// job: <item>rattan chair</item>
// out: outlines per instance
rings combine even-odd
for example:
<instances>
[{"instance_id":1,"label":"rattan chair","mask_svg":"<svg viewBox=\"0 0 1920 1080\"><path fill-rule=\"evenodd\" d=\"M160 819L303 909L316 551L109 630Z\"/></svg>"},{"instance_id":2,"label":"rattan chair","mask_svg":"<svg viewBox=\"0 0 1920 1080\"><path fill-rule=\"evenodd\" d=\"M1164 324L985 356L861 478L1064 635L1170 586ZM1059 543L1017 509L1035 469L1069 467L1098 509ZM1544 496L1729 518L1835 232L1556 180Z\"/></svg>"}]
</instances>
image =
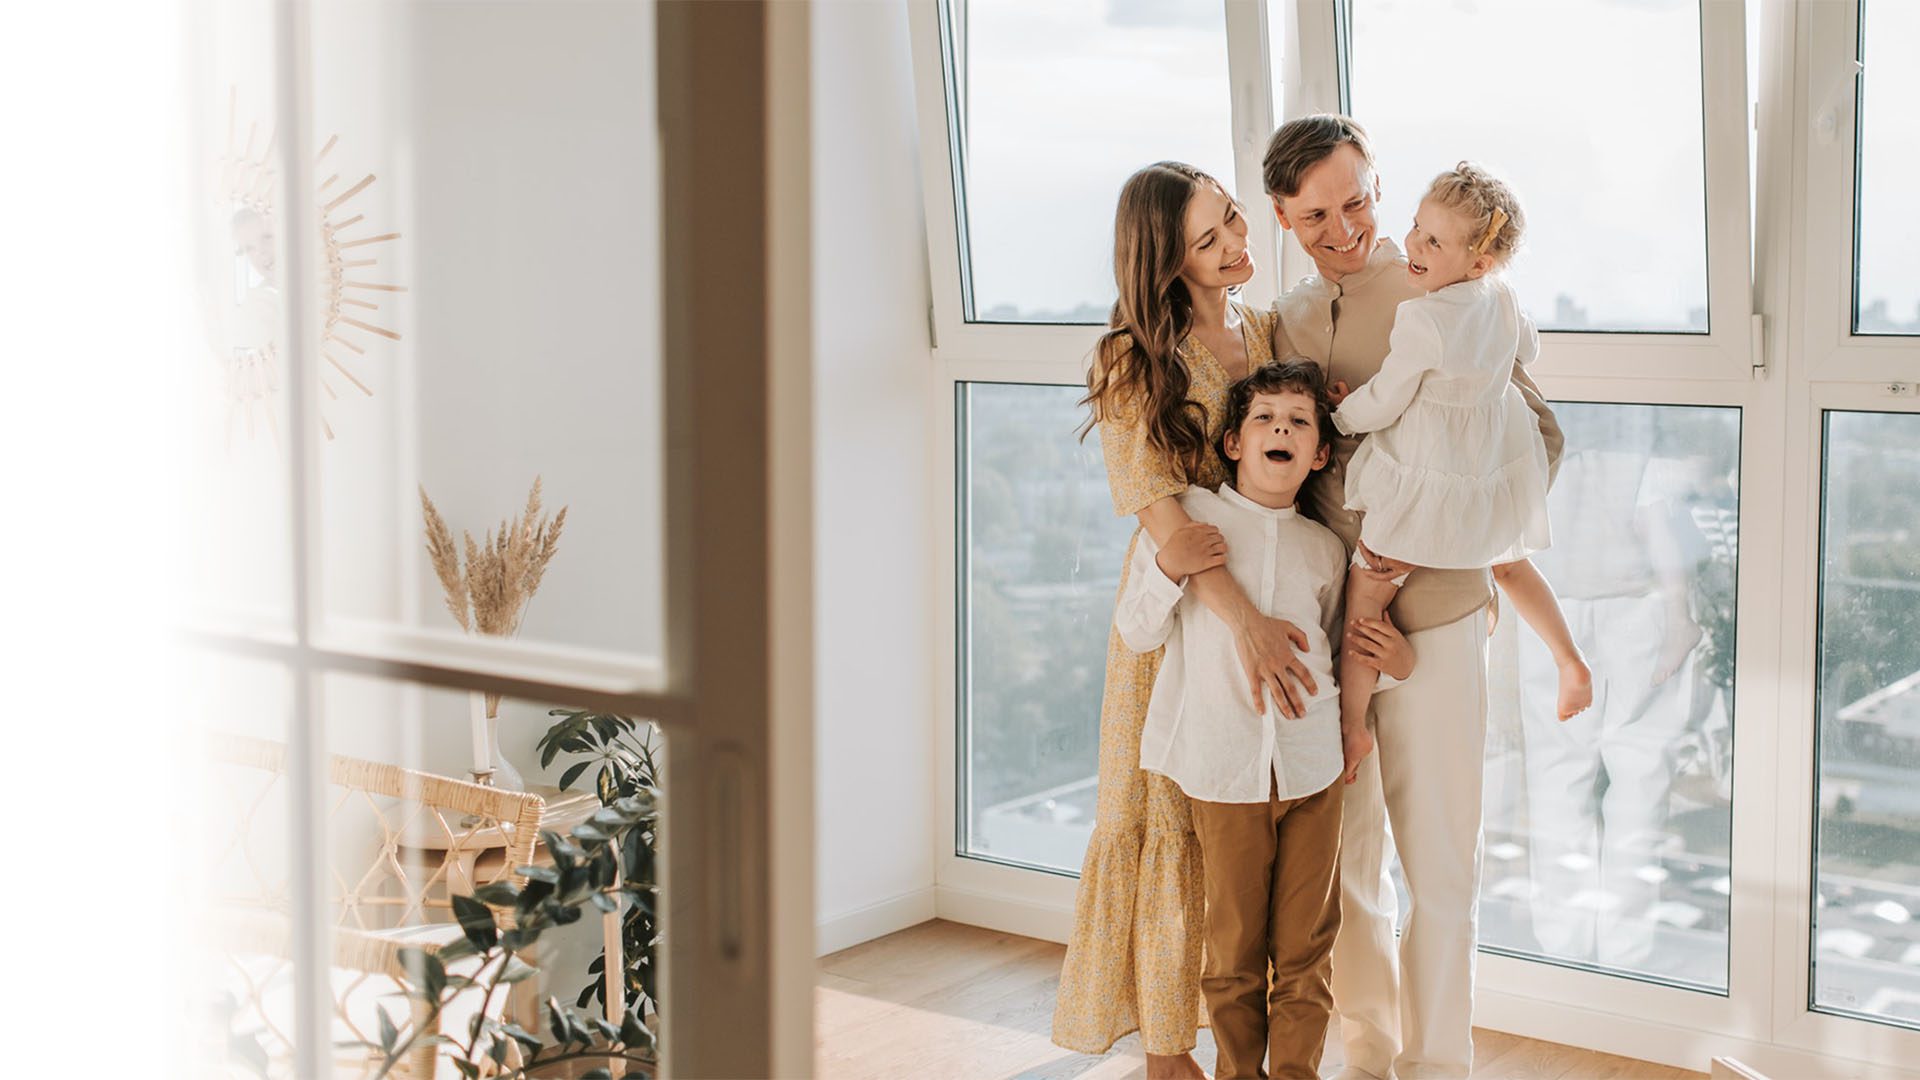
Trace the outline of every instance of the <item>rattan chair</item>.
<instances>
[{"instance_id":1,"label":"rattan chair","mask_svg":"<svg viewBox=\"0 0 1920 1080\"><path fill-rule=\"evenodd\" d=\"M501 879L519 882L515 869L530 862L545 804L538 794L508 791L376 762L334 756L329 766L328 847L325 857L329 883L335 1069L369 1074L378 1067L379 1054L354 1044L379 1042L377 1007L383 1007L404 1036L427 1017L424 1005L404 994L411 982L399 955L409 945L433 953L461 937L450 899ZM287 795L284 745L248 736L216 736L212 756L221 771L222 792L233 804L229 842L215 852L215 886L229 886L211 908L234 1011L233 1035L259 1042L276 1074L289 1068L292 1048L291 896L283 829L270 828L276 807L284 812ZM465 1041L468 1020L481 1004L476 991L458 996L440 1015L440 1032ZM435 1075L435 1047L429 1043L410 1052L404 1068L393 1073L424 1080ZM450 971L471 976L478 972L477 957L449 965Z\"/></svg>"}]
</instances>

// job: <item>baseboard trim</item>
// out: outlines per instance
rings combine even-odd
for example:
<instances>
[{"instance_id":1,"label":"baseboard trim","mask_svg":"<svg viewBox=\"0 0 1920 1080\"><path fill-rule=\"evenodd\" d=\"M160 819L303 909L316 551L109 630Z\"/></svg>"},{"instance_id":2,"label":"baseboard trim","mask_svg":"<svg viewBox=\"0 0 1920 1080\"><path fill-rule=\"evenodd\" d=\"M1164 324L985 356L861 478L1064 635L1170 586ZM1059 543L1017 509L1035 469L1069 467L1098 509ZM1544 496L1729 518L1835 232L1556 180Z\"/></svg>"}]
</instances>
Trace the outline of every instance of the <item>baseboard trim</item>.
<instances>
[{"instance_id":1,"label":"baseboard trim","mask_svg":"<svg viewBox=\"0 0 1920 1080\"><path fill-rule=\"evenodd\" d=\"M935 889L926 887L816 923L816 957L824 956L928 921L936 917Z\"/></svg>"},{"instance_id":2,"label":"baseboard trim","mask_svg":"<svg viewBox=\"0 0 1920 1080\"><path fill-rule=\"evenodd\" d=\"M956 922L1063 944L1068 941L1072 920L1072 908L1018 900L946 886L939 886L934 889L936 917Z\"/></svg>"},{"instance_id":3,"label":"baseboard trim","mask_svg":"<svg viewBox=\"0 0 1920 1080\"><path fill-rule=\"evenodd\" d=\"M1713 1056L1733 1057L1765 1074L1782 1078L1815 1076L1840 1080L1920 1080L1920 1073L1702 1030L1672 1025L1482 988L1475 995L1474 1024L1487 1029L1705 1073Z\"/></svg>"},{"instance_id":4,"label":"baseboard trim","mask_svg":"<svg viewBox=\"0 0 1920 1080\"><path fill-rule=\"evenodd\" d=\"M1510 992L1481 988L1476 994L1474 1021L1479 1027L1704 1073L1713 1056L1731 1056L1766 1074L1780 1078L1821 1077L1833 1080L1920 1080L1920 1073L1711 1032L1649 1021L1598 1010L1541 1001ZM998 896L942 885L932 890L935 916L956 922L1058 943L1066 943L1072 923L1072 907Z\"/></svg>"}]
</instances>

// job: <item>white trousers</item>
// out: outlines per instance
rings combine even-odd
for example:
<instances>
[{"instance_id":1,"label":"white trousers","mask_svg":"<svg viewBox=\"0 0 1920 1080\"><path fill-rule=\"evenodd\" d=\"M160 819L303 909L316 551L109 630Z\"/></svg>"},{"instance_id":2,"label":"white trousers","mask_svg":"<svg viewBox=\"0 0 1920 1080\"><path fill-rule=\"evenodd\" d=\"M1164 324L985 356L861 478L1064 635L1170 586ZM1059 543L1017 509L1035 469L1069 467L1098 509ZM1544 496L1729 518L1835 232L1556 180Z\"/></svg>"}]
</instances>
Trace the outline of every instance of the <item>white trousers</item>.
<instances>
[{"instance_id":1,"label":"white trousers","mask_svg":"<svg viewBox=\"0 0 1920 1080\"><path fill-rule=\"evenodd\" d=\"M1406 683L1378 694L1372 703L1377 749L1362 765L1357 782L1346 789L1342 841L1342 926L1334 947L1332 988L1348 1065L1381 1078L1466 1077L1472 1067L1472 1013L1481 855L1482 778L1487 709L1487 617L1484 609L1452 624L1406 635L1416 654L1416 668ZM1410 896L1409 912L1396 947L1394 933L1397 899L1388 868L1389 822Z\"/></svg>"},{"instance_id":2,"label":"white trousers","mask_svg":"<svg viewBox=\"0 0 1920 1080\"><path fill-rule=\"evenodd\" d=\"M1659 897L1658 875L1645 875L1666 842L1676 743L1687 727L1692 660L1662 684L1652 682L1665 629L1665 607L1659 596L1562 601L1562 609L1594 673L1594 703L1588 711L1563 723L1556 719L1558 674L1547 648L1531 633L1522 631L1519 657L1535 936L1542 950L1552 955L1622 967L1645 967L1652 954L1654 934L1648 912Z\"/></svg>"}]
</instances>

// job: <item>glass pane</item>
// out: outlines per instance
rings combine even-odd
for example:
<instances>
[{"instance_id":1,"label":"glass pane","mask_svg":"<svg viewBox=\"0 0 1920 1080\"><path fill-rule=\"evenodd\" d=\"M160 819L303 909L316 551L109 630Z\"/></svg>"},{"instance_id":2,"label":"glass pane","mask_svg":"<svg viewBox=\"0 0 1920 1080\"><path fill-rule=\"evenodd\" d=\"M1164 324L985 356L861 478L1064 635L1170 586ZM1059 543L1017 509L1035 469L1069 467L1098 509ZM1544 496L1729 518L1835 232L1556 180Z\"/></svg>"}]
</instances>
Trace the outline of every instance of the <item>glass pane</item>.
<instances>
[{"instance_id":1,"label":"glass pane","mask_svg":"<svg viewBox=\"0 0 1920 1080\"><path fill-rule=\"evenodd\" d=\"M1909 61L1906 46L1920 38L1920 4L1862 0L1860 15L1860 56L1864 66L1860 89L1857 180L1855 332L1863 334L1920 334L1920 262L1913 254L1920 246L1920 228L1904 205L1916 170L1920 170L1920 114L1911 105L1920 99L1920 70Z\"/></svg>"},{"instance_id":2,"label":"glass pane","mask_svg":"<svg viewBox=\"0 0 1920 1080\"><path fill-rule=\"evenodd\" d=\"M406 1075L455 1075L455 1058L479 1063L510 1022L542 1039L541 1061L559 1054L545 1002L552 996L585 1028L588 1016L619 1022L636 1003L650 1031L660 1028L655 959L660 928L654 860L665 745L661 732L643 720L372 678L333 675L323 681L323 715L333 757L323 797L327 846L320 872L334 938L332 1021L338 1072L357 1076L395 1056L416 1064ZM380 962L397 946L420 948L442 960L450 975L476 978L478 986L449 985L438 993L438 1015L411 1015L396 991L431 980ZM630 1065L656 1072L657 1048L651 1037L623 1056L589 1062L625 1076ZM352 1044L379 1030L378 1008L384 1003L400 1032L399 1051ZM466 939L461 926L479 927L481 955L462 957L447 948ZM557 877L548 903L517 909L514 896L537 895L546 876ZM619 996L609 1009L603 964L611 942ZM455 1036L457 1044L405 1048L408 1040L437 1032ZM539 931L531 943L486 931L489 920L497 930ZM486 1028L469 1052L473 1016L484 1014ZM618 911L601 912L592 894L619 901ZM557 850L548 837L558 834L568 846ZM438 1059L438 1071L418 1063Z\"/></svg>"},{"instance_id":3,"label":"glass pane","mask_svg":"<svg viewBox=\"0 0 1920 1080\"><path fill-rule=\"evenodd\" d=\"M189 516L196 524L185 580L194 606L189 621L224 629L290 636L293 574L288 452L290 433L283 295L286 147L274 136L278 102L271 6L234 2L189 7L201 63L186 65L191 81L190 214L194 297L203 332L204 358L189 371L182 428L191 471Z\"/></svg>"},{"instance_id":4,"label":"glass pane","mask_svg":"<svg viewBox=\"0 0 1920 1080\"><path fill-rule=\"evenodd\" d=\"M960 385L960 628L960 852L1077 873L1093 826L1099 719L1110 615L1134 521L1114 516L1096 433L1081 444L1074 433L1085 415L1079 387L974 383Z\"/></svg>"},{"instance_id":5,"label":"glass pane","mask_svg":"<svg viewBox=\"0 0 1920 1080\"><path fill-rule=\"evenodd\" d=\"M1550 498L1554 545L1533 560L1555 588L1570 625L1595 675L1592 709L1562 724L1555 718L1556 670L1543 643L1505 606L1490 648L1490 703L1484 800L1485 846L1480 929L1483 948L1717 990L1727 988L1740 415L1732 408L1554 403L1568 442Z\"/></svg>"},{"instance_id":6,"label":"glass pane","mask_svg":"<svg viewBox=\"0 0 1920 1080\"><path fill-rule=\"evenodd\" d=\"M293 902L292 849L295 810L287 785L277 776L246 766L243 747L286 744L292 719L294 685L291 671L273 664L199 652L186 652L180 711L195 751L180 755L188 821L193 823L182 847L196 860L196 873L181 874L173 884L183 901L178 910L196 912L192 1000L205 1004L205 1029L194 1043L201 1065L221 1067L207 1076L292 1075L296 1036L295 969L290 950L287 916Z\"/></svg>"},{"instance_id":7,"label":"glass pane","mask_svg":"<svg viewBox=\"0 0 1920 1080\"><path fill-rule=\"evenodd\" d=\"M1812 1004L1815 1008L1920 1027L1920 869L1920 832L1915 829L1920 787L1920 532L1920 415L1829 411L1825 419L1818 679L1819 779Z\"/></svg>"},{"instance_id":8,"label":"glass pane","mask_svg":"<svg viewBox=\"0 0 1920 1080\"><path fill-rule=\"evenodd\" d=\"M1142 166L1164 159L1184 160L1221 179L1231 189L1234 177L1224 7L1216 0L953 0L951 82L962 176L963 272L970 282L969 321L1105 324L1115 295L1111 260L1113 210L1124 178Z\"/></svg>"},{"instance_id":9,"label":"glass pane","mask_svg":"<svg viewBox=\"0 0 1920 1080\"><path fill-rule=\"evenodd\" d=\"M448 598L470 631L636 662L661 656L663 591L659 165L653 11L648 3L560 5L528 1L484 4L360 3L312 6L313 130L323 272L322 411L328 435L319 449L323 608L331 630L463 632ZM437 553L426 498L446 528ZM503 559L488 541L511 532ZM537 481L542 504L526 513Z\"/></svg>"},{"instance_id":10,"label":"glass pane","mask_svg":"<svg viewBox=\"0 0 1920 1080\"><path fill-rule=\"evenodd\" d=\"M1385 192L1378 221L1383 236L1403 238L1428 181L1464 157L1500 171L1517 188L1529 228L1510 277L1542 330L1706 332L1708 303L1700 16L1697 0L1573 0L1548 4L1517 0L1356 0L1351 6L1352 36L1350 87L1352 109L1373 138Z\"/></svg>"}]
</instances>

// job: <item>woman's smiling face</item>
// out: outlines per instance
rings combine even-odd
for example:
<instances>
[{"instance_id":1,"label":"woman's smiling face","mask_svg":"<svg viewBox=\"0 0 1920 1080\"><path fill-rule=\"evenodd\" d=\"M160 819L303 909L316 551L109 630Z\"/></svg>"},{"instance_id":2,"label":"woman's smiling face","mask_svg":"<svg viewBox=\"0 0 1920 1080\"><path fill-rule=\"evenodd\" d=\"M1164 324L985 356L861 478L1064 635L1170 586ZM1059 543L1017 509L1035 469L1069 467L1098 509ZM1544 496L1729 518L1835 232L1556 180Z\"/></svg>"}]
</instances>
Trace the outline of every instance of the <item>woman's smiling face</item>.
<instances>
[{"instance_id":1,"label":"woman's smiling face","mask_svg":"<svg viewBox=\"0 0 1920 1080\"><path fill-rule=\"evenodd\" d=\"M1219 189L1209 184L1198 185L1188 204L1185 217L1186 252L1181 274L1191 290L1218 289L1242 285L1252 277L1255 267L1247 241L1248 226L1238 206Z\"/></svg>"}]
</instances>

